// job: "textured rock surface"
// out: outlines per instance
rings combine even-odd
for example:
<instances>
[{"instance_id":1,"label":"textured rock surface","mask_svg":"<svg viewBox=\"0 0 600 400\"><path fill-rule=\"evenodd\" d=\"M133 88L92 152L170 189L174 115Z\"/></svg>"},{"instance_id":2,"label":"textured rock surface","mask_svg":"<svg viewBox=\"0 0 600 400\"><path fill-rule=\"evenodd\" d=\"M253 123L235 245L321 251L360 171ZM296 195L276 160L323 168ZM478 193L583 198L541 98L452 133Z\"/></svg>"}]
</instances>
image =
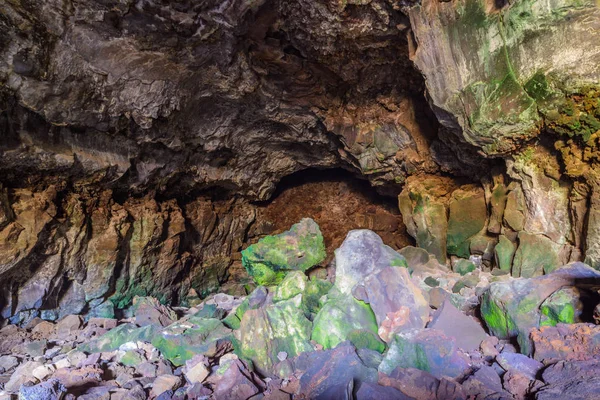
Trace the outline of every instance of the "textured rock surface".
<instances>
[{"instance_id":1,"label":"textured rock surface","mask_svg":"<svg viewBox=\"0 0 600 400\"><path fill-rule=\"evenodd\" d=\"M600 275L597 271L581 263L573 263L557 270L550 274L538 278L516 280L508 282L500 282L492 284L482 297L481 310L483 319L493 335L503 339L517 338L521 350L524 354L528 354L532 351L529 335L531 329L539 327L541 322L547 320L540 309L543 303L554 293L564 287L575 287L598 283Z\"/></svg>"}]
</instances>

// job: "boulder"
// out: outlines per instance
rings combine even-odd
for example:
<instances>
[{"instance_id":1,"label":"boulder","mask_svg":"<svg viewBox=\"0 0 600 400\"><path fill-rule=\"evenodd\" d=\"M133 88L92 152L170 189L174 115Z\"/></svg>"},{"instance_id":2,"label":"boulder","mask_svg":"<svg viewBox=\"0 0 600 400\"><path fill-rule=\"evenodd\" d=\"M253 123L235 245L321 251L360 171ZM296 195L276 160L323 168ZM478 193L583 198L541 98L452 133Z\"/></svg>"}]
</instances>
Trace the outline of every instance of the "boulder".
<instances>
[{"instance_id":1,"label":"boulder","mask_svg":"<svg viewBox=\"0 0 600 400\"><path fill-rule=\"evenodd\" d=\"M331 350L310 353L303 355L296 360L295 364L302 373L297 394L309 399L334 399L352 398L352 389L364 383L376 383L378 374L375 369L367 367L358 356L353 346L345 344Z\"/></svg>"},{"instance_id":2,"label":"boulder","mask_svg":"<svg viewBox=\"0 0 600 400\"><path fill-rule=\"evenodd\" d=\"M454 185L451 180L435 176L426 176L409 180L398 198L400 210L408 233L416 240L417 246L434 255L441 264L446 264L447 232L448 225L447 217L446 197L452 192Z\"/></svg>"},{"instance_id":3,"label":"boulder","mask_svg":"<svg viewBox=\"0 0 600 400\"><path fill-rule=\"evenodd\" d=\"M541 362L518 353L511 353L507 352L499 354L495 359L504 370L517 372L526 376L531 380L535 379L539 372L544 366Z\"/></svg>"},{"instance_id":4,"label":"boulder","mask_svg":"<svg viewBox=\"0 0 600 400\"><path fill-rule=\"evenodd\" d=\"M247 400L261 391L256 384L258 380L242 361L237 359L222 359L216 372L209 377L209 382L214 390L212 397L216 399Z\"/></svg>"},{"instance_id":5,"label":"boulder","mask_svg":"<svg viewBox=\"0 0 600 400\"><path fill-rule=\"evenodd\" d=\"M88 353L110 352L119 349L123 344L131 342L149 342L160 351L164 357L176 366L180 366L197 354L214 355L230 346L230 338L231 330L224 326L222 322L216 319L192 317L185 320L181 320L161 329L154 325L150 325L138 328L135 324L123 324L94 340L79 346L79 350Z\"/></svg>"},{"instance_id":6,"label":"boulder","mask_svg":"<svg viewBox=\"0 0 600 400\"><path fill-rule=\"evenodd\" d=\"M541 313L540 326L555 326L559 323L571 324L579 322L582 322L582 317L584 305L583 300L588 297L580 289L573 287L566 287L555 292L542 303L540 309Z\"/></svg>"},{"instance_id":7,"label":"boulder","mask_svg":"<svg viewBox=\"0 0 600 400\"><path fill-rule=\"evenodd\" d=\"M272 285L281 282L287 273L294 270L304 271L322 262L326 256L323 236L317 224L311 218L304 218L298 223L292 226L290 230L278 235L268 236L262 239L256 244L250 246L242 251L242 263L255 282L260 285Z\"/></svg>"},{"instance_id":8,"label":"boulder","mask_svg":"<svg viewBox=\"0 0 600 400\"><path fill-rule=\"evenodd\" d=\"M568 393L568 400L585 400L598 398L598 389L600 386L600 377L597 372L600 368L600 359L592 359L584 361L560 361L550 366L543 371L542 378L545 384L535 395L535 400L560 400L565 399Z\"/></svg>"},{"instance_id":9,"label":"boulder","mask_svg":"<svg viewBox=\"0 0 600 400\"><path fill-rule=\"evenodd\" d=\"M416 368L430 373L437 378L445 377L456 378L461 376L469 369L468 359L458 351L455 341L437 330L428 328L403 332L395 335L383 360L379 367L380 372L388 374L397 368Z\"/></svg>"},{"instance_id":10,"label":"boulder","mask_svg":"<svg viewBox=\"0 0 600 400\"><path fill-rule=\"evenodd\" d=\"M442 305L435 313L431 322L429 323L428 328L436 329L444 333L445 335L454 339L458 347L466 352L471 352L478 349L483 341L488 337L480 323L471 317L460 312L447 298Z\"/></svg>"},{"instance_id":11,"label":"boulder","mask_svg":"<svg viewBox=\"0 0 600 400\"><path fill-rule=\"evenodd\" d=\"M470 186L464 186L454 191L451 196L449 203L449 212L447 236L447 253L464 258L468 258L470 254L470 242L471 238L481 231L485 226L487 219L487 208L483 188L474 185Z\"/></svg>"},{"instance_id":12,"label":"boulder","mask_svg":"<svg viewBox=\"0 0 600 400\"><path fill-rule=\"evenodd\" d=\"M240 329L236 332L239 336L239 353L244 358L250 360L257 371L262 374L267 376L272 373L272 366L278 362L277 356L281 352L286 352L291 358L303 352L313 351L313 347L310 342L311 324L300 308L300 295L295 298L280 302L261 308L247 311L242 318Z\"/></svg>"},{"instance_id":13,"label":"boulder","mask_svg":"<svg viewBox=\"0 0 600 400\"><path fill-rule=\"evenodd\" d=\"M28 361L18 366L12 374L8 382L4 385L4 389L8 392L17 392L22 385L28 382L37 380L33 376L33 371L44 364L34 361Z\"/></svg>"},{"instance_id":14,"label":"boulder","mask_svg":"<svg viewBox=\"0 0 600 400\"><path fill-rule=\"evenodd\" d=\"M24 384L19 391L19 400L61 400L67 389L62 385L58 379L51 379L36 385L30 384Z\"/></svg>"},{"instance_id":15,"label":"boulder","mask_svg":"<svg viewBox=\"0 0 600 400\"><path fill-rule=\"evenodd\" d=\"M353 287L358 283L361 283L368 276L386 267L395 266L406 267L408 266L404 257L390 247L384 244L382 240L375 232L368 230L353 230L348 233L340 248L335 250L336 277L334 286L341 293L347 295L351 295Z\"/></svg>"},{"instance_id":16,"label":"boulder","mask_svg":"<svg viewBox=\"0 0 600 400\"><path fill-rule=\"evenodd\" d=\"M416 400L433 400L462 399L466 397L460 385L453 380L449 380L445 378L439 379L425 371L413 368L396 368L388 374L379 372L378 379L378 383L383 386L392 387L398 390L407 396Z\"/></svg>"},{"instance_id":17,"label":"boulder","mask_svg":"<svg viewBox=\"0 0 600 400\"><path fill-rule=\"evenodd\" d=\"M494 251L496 264L500 270L509 272L511 271L514 255L516 251L516 245L511 241L504 235L500 235L498 244L495 246Z\"/></svg>"},{"instance_id":18,"label":"boulder","mask_svg":"<svg viewBox=\"0 0 600 400\"><path fill-rule=\"evenodd\" d=\"M542 234L531 234L524 231L520 231L518 236L519 244L514 257L512 275L516 277L522 277L529 278L542 275L551 272L561 264L561 246Z\"/></svg>"},{"instance_id":19,"label":"boulder","mask_svg":"<svg viewBox=\"0 0 600 400\"><path fill-rule=\"evenodd\" d=\"M481 314L491 334L502 339L517 339L523 354L530 354L531 348L529 333L532 328L539 327L542 319L542 313L540 309L545 300L558 290L567 287L576 287L600 280L600 273L586 265L581 263L573 263L556 270L548 275L527 279L522 279L492 283L487 291L483 294L481 304Z\"/></svg>"},{"instance_id":20,"label":"boulder","mask_svg":"<svg viewBox=\"0 0 600 400\"><path fill-rule=\"evenodd\" d=\"M600 326L589 324L580 323L571 325L559 324L555 326L546 326L532 329L530 334L533 345L533 358L547 365L552 364L561 360L570 361L576 361L592 359L600 357Z\"/></svg>"},{"instance_id":21,"label":"boulder","mask_svg":"<svg viewBox=\"0 0 600 400\"><path fill-rule=\"evenodd\" d=\"M177 320L177 315L173 310L166 306L161 304L156 298L150 297L140 297L136 296L133 300L132 312L135 317L135 323L140 326L154 325L163 326L168 326Z\"/></svg>"},{"instance_id":22,"label":"boulder","mask_svg":"<svg viewBox=\"0 0 600 400\"><path fill-rule=\"evenodd\" d=\"M369 348L381 352L385 349L385 345L377 335L378 328L376 318L370 306L362 301L356 299L352 296L339 295L328 299L316 316L314 320L311 338L316 342L320 344L326 349L334 348L339 344L349 339L357 348Z\"/></svg>"},{"instance_id":23,"label":"boulder","mask_svg":"<svg viewBox=\"0 0 600 400\"><path fill-rule=\"evenodd\" d=\"M83 323L83 319L78 315L68 315L63 318L57 322L56 327L56 335L59 337L63 337L67 336L72 333L78 331L82 327Z\"/></svg>"},{"instance_id":24,"label":"boulder","mask_svg":"<svg viewBox=\"0 0 600 400\"><path fill-rule=\"evenodd\" d=\"M173 375L159 375L154 381L152 385L151 394L150 392L151 397L157 397L165 392L170 391L174 391L180 387L182 383L181 377Z\"/></svg>"},{"instance_id":25,"label":"boulder","mask_svg":"<svg viewBox=\"0 0 600 400\"><path fill-rule=\"evenodd\" d=\"M268 290L263 286L259 286L248 296L233 310L229 314L223 321L226 326L232 329L239 329L241 321L245 312L251 309L255 309L261 307L268 300Z\"/></svg>"},{"instance_id":26,"label":"boulder","mask_svg":"<svg viewBox=\"0 0 600 400\"><path fill-rule=\"evenodd\" d=\"M362 300L369 304L376 318L380 336L388 342L392 334L407 329L424 328L429 318L429 304L420 288L411 280L408 269L400 267L386 267L366 277L363 282L354 287L367 295ZM398 319L400 310L402 318Z\"/></svg>"}]
</instances>

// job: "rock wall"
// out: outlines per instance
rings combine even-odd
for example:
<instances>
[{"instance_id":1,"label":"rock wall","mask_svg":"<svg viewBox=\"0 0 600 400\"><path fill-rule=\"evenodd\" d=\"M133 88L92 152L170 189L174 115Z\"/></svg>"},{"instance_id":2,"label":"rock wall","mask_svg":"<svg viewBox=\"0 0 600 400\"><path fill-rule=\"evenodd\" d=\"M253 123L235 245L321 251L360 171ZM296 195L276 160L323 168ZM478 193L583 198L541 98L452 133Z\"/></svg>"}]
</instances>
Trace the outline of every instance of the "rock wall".
<instances>
[{"instance_id":1,"label":"rock wall","mask_svg":"<svg viewBox=\"0 0 600 400\"><path fill-rule=\"evenodd\" d=\"M242 294L249 279L240 262L242 249L262 236L289 228L288 220L305 216L312 217L328 229L324 239L330 252L340 244L349 229L366 228L375 230L395 248L405 247L409 242L404 233L401 218L393 206L374 200L363 185L342 180L346 175L335 174L281 190L272 202L254 203L241 199L213 199L203 196L185 201L157 200L152 196L121 200L110 190L90 192L83 188L51 186L44 190L33 191L28 188L2 189L0 237L0 305L3 318L11 318L16 322L38 316L53 320L69 314L84 313L93 316L114 315L115 310L130 305L133 297L151 295L166 303L183 304L221 289ZM304 203L312 197L310 205Z\"/></svg>"}]
</instances>

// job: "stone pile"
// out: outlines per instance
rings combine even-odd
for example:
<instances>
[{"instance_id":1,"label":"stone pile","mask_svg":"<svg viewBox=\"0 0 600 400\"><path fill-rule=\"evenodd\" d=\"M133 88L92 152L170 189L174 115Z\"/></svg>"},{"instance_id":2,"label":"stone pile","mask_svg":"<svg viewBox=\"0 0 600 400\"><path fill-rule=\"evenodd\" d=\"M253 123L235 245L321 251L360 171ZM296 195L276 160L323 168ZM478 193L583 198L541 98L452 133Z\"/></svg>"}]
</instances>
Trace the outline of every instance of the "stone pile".
<instances>
[{"instance_id":1,"label":"stone pile","mask_svg":"<svg viewBox=\"0 0 600 400\"><path fill-rule=\"evenodd\" d=\"M597 298L581 296L597 288L600 273L581 263L570 264L544 276L528 279L494 274L477 269L463 274L450 271L423 249L405 248L399 253L386 246L374 232L363 230L351 231L335 255L335 278L332 282L315 267L325 259L322 236L313 221L304 221L284 234L267 238L243 251L244 263L259 285L243 298L217 293L194 307L169 307L150 297L136 297L122 320L68 315L54 323L36 318L24 326L6 325L0 331L0 400L79 399L83 400L288 399L484 399L559 399L567 388L574 398L592 398L600 389L597 373L600 354L600 327L591 323L590 302Z\"/></svg>"}]
</instances>

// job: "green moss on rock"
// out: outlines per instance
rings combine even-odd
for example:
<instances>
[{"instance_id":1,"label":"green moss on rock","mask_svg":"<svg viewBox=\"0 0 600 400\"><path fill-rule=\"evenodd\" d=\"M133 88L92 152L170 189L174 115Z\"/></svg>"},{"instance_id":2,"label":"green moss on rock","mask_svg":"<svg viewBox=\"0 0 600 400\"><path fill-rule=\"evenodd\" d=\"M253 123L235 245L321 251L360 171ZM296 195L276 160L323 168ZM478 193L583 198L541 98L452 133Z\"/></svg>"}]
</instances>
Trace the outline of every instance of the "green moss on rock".
<instances>
[{"instance_id":1,"label":"green moss on rock","mask_svg":"<svg viewBox=\"0 0 600 400\"><path fill-rule=\"evenodd\" d=\"M242 251L242 264L257 284L266 286L280 283L289 271L297 270L304 271L322 262L326 256L324 243L322 234L317 224L311 219L305 218L288 231L278 235L265 237L255 244Z\"/></svg>"}]
</instances>

